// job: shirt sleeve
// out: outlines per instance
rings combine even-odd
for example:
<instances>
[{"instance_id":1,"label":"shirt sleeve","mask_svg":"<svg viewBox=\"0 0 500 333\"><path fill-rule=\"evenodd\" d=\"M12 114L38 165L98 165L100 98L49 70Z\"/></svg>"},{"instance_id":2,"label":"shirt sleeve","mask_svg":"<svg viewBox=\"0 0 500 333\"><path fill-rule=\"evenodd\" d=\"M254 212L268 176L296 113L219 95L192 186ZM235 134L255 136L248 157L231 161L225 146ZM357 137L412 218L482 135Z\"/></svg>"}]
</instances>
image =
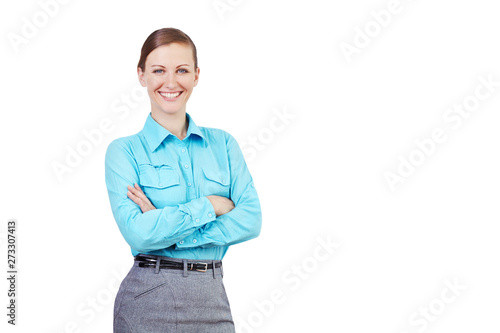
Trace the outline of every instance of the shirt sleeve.
<instances>
[{"instance_id":1,"label":"shirt sleeve","mask_svg":"<svg viewBox=\"0 0 500 333\"><path fill-rule=\"evenodd\" d=\"M131 248L139 252L144 253L166 248L175 244L199 228L210 222L215 221L216 217L212 204L206 197L197 198L186 203L173 206L168 206L143 213L137 204L127 197L127 186L139 183L139 176L138 167L131 149L126 142L115 140L108 147L105 158L105 179L112 211L121 233Z\"/></svg>"},{"instance_id":2,"label":"shirt sleeve","mask_svg":"<svg viewBox=\"0 0 500 333\"><path fill-rule=\"evenodd\" d=\"M235 208L230 212L217 217L215 221L199 228L180 242L176 244L176 249L183 249L195 247L199 247L228 246L255 238L260 234L262 221L261 207L253 181L244 159L242 152L237 142L231 135L228 134L227 147L231 178L231 182L230 199L235 203Z\"/></svg>"}]
</instances>

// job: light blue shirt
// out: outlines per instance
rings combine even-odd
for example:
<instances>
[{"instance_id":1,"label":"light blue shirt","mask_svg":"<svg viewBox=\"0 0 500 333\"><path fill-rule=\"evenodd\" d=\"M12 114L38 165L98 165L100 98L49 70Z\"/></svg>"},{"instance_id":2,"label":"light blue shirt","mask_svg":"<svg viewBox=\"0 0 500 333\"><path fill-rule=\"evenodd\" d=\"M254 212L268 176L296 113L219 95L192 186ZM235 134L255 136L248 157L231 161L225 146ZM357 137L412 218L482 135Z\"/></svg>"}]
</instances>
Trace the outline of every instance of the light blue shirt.
<instances>
[{"instance_id":1,"label":"light blue shirt","mask_svg":"<svg viewBox=\"0 0 500 333\"><path fill-rule=\"evenodd\" d=\"M134 256L139 253L159 255L177 258L219 260L223 258L229 246L257 237L260 233L262 220L259 199L241 150L236 141L230 134L222 130L197 126L187 113L189 123L186 138L180 140L155 121L149 114L143 129L137 134L117 139L109 144L105 159L105 178L112 211L121 233L130 246ZM127 197L127 185L139 185L156 209L143 213L137 204ZM217 217L207 195L217 195L227 197L234 202L235 208L230 212Z\"/></svg>"}]
</instances>

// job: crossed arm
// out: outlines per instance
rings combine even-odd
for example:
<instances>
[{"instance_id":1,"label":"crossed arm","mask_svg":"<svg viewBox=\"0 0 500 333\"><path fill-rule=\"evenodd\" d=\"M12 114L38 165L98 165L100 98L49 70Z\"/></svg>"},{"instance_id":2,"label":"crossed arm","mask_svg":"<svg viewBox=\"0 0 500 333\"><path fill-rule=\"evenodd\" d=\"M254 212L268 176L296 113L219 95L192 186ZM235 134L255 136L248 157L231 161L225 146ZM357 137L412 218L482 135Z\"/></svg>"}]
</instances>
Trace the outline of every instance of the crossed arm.
<instances>
[{"instance_id":1,"label":"crossed arm","mask_svg":"<svg viewBox=\"0 0 500 333\"><path fill-rule=\"evenodd\" d=\"M230 198L214 195L210 195L194 199L185 203L157 208L152 203L139 186L137 163L130 143L123 140L117 140L111 143L107 151L105 160L106 170L106 182L112 210L120 231L132 249L138 252L148 252L166 248L175 245L175 249L179 250L196 247L205 248L216 246L228 246L249 240L258 236L260 232L262 219L260 205L253 181L244 162L242 153L234 139L229 136L227 146L230 165L230 173L238 176L230 179Z\"/></svg>"},{"instance_id":2,"label":"crossed arm","mask_svg":"<svg viewBox=\"0 0 500 333\"><path fill-rule=\"evenodd\" d=\"M134 184L134 186L127 186L128 191L127 195L132 201L138 205L143 213L151 210L155 210L156 208L150 201L144 193L138 184ZM233 201L225 197L220 196L216 195L209 195L207 197L214 209L216 216L220 216L225 214L229 212L235 208Z\"/></svg>"}]
</instances>

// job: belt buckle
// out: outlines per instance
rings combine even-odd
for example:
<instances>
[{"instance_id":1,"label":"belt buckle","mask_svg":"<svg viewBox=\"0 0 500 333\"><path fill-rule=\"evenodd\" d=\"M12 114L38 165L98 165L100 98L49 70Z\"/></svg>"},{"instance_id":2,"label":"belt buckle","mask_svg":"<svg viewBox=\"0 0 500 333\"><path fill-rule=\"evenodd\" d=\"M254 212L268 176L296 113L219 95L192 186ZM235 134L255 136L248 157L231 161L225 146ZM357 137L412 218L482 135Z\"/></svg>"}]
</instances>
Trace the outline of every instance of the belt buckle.
<instances>
[{"instance_id":1,"label":"belt buckle","mask_svg":"<svg viewBox=\"0 0 500 333\"><path fill-rule=\"evenodd\" d=\"M196 269L196 271L202 272L206 272L208 267L208 263L201 263L199 262L195 264L198 264L196 265L200 264L205 265L204 269Z\"/></svg>"}]
</instances>

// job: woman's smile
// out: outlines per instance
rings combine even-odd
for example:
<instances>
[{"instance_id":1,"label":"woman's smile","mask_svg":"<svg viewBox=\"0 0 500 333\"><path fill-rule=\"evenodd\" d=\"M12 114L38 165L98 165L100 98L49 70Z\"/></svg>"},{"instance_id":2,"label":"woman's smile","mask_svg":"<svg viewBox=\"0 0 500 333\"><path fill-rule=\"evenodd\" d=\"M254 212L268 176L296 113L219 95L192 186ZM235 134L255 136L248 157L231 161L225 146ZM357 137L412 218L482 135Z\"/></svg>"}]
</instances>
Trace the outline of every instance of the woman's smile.
<instances>
[{"instance_id":1,"label":"woman's smile","mask_svg":"<svg viewBox=\"0 0 500 333\"><path fill-rule=\"evenodd\" d=\"M177 100L179 96L184 92L182 91L178 91L176 92L159 92L159 93L163 98L164 100L169 101L173 101Z\"/></svg>"}]
</instances>

